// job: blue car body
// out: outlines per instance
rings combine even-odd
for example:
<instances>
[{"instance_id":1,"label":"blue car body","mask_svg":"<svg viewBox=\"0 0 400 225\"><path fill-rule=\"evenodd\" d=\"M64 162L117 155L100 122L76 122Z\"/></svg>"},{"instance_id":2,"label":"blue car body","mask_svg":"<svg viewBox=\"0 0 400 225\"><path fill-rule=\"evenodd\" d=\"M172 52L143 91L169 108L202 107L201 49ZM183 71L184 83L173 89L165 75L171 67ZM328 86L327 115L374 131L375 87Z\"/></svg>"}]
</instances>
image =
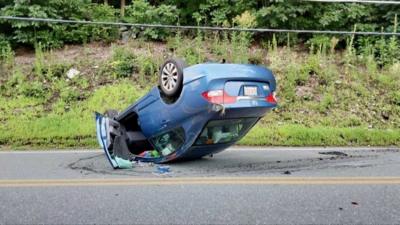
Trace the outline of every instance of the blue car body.
<instances>
[{"instance_id":1,"label":"blue car body","mask_svg":"<svg viewBox=\"0 0 400 225\"><path fill-rule=\"evenodd\" d=\"M180 96L172 103L167 102L163 97L158 87L154 87L144 96L113 119L119 126L123 126L126 133L127 147L131 153L136 151L129 146L129 132L140 132L150 144L140 151L156 149L161 155L157 157L141 157L134 153L134 160L148 161L162 163L182 159L194 159L219 152L232 145L245 135L266 113L277 105L274 95L276 88L276 82L272 72L264 67L255 65L205 63L188 67L183 70L183 86ZM115 149L110 151L111 140L108 136L110 135L109 118L97 113L96 118L98 140L112 166L118 169L118 164L115 160Z\"/></svg>"}]
</instances>

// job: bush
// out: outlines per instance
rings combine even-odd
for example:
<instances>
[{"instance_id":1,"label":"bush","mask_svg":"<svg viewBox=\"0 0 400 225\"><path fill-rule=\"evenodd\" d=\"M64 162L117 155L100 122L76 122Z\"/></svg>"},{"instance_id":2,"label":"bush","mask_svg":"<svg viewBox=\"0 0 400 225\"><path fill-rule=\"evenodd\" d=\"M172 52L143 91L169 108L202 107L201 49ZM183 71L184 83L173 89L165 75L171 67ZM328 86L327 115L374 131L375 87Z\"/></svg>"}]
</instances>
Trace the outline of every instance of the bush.
<instances>
[{"instance_id":1,"label":"bush","mask_svg":"<svg viewBox=\"0 0 400 225\"><path fill-rule=\"evenodd\" d=\"M81 96L80 92L77 88L73 87L66 87L62 89L60 93L60 97L62 101L68 104L74 101L79 100Z\"/></svg>"},{"instance_id":2,"label":"bush","mask_svg":"<svg viewBox=\"0 0 400 225\"><path fill-rule=\"evenodd\" d=\"M101 40L110 41L118 38L118 29L114 27L87 25L83 25L79 24L71 25L52 23L17 21L7 21L6 23L11 29L10 36L12 36L13 44L32 46L40 42L44 48L55 47L60 47L65 43L83 43L94 40ZM59 0L48 0L50 1L38 0L33 1L27 0L20 0L1 9L0 15L10 16L31 17L78 20L109 21L115 21L115 11L112 7L104 5L94 4L87 0L77 0L73 1Z\"/></svg>"},{"instance_id":3,"label":"bush","mask_svg":"<svg viewBox=\"0 0 400 225\"><path fill-rule=\"evenodd\" d=\"M126 22L133 23L143 23L162 24L169 25L177 23L179 14L179 10L175 6L162 4L157 7L151 5L145 0L132 1L134 2L126 7L126 13L124 19ZM171 34L169 30L157 28L145 28L144 30L140 28L132 28L132 31L135 36L141 36L147 39L156 40L166 40L167 36Z\"/></svg>"},{"instance_id":4,"label":"bush","mask_svg":"<svg viewBox=\"0 0 400 225\"><path fill-rule=\"evenodd\" d=\"M400 91L393 91L390 93L391 103L395 105L400 106Z\"/></svg>"},{"instance_id":5,"label":"bush","mask_svg":"<svg viewBox=\"0 0 400 225\"><path fill-rule=\"evenodd\" d=\"M34 81L32 82L28 82L22 83L19 87L20 94L22 94L27 97L44 98L46 95L46 89L42 83L38 81Z\"/></svg>"},{"instance_id":6,"label":"bush","mask_svg":"<svg viewBox=\"0 0 400 225\"><path fill-rule=\"evenodd\" d=\"M116 78L120 78L127 77L131 76L134 72L138 72L138 69L136 60L137 60L135 55L131 52L122 47L114 47L113 49L113 53L112 57L111 66L113 70L113 76Z\"/></svg>"},{"instance_id":7,"label":"bush","mask_svg":"<svg viewBox=\"0 0 400 225\"><path fill-rule=\"evenodd\" d=\"M324 95L320 103L319 108L320 113L326 113L327 109L328 111L333 104L334 102L334 96L332 94L328 93Z\"/></svg>"},{"instance_id":8,"label":"bush","mask_svg":"<svg viewBox=\"0 0 400 225\"><path fill-rule=\"evenodd\" d=\"M314 35L313 38L309 39L306 43L309 47L310 49L310 53L326 54L328 49L329 46L330 48L331 42L331 38L325 35Z\"/></svg>"},{"instance_id":9,"label":"bush","mask_svg":"<svg viewBox=\"0 0 400 225\"><path fill-rule=\"evenodd\" d=\"M5 71L5 75L4 73L3 76L8 74L6 73L13 67L14 63L14 53L12 49L9 41L4 36L0 34L0 71ZM1 81L1 77L0 79Z\"/></svg>"}]
</instances>

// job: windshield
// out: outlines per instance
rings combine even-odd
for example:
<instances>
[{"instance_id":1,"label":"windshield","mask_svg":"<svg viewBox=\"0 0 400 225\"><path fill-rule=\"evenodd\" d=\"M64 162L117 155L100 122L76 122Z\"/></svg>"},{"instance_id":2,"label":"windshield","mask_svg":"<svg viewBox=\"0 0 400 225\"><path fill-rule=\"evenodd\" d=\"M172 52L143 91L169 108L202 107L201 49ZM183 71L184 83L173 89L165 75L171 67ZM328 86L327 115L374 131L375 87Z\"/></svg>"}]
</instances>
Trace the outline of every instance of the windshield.
<instances>
[{"instance_id":1,"label":"windshield","mask_svg":"<svg viewBox=\"0 0 400 225\"><path fill-rule=\"evenodd\" d=\"M257 122L258 118L244 118L240 119L219 120L209 121L196 141L194 145L202 145L221 144L234 142L238 140L247 133L248 130Z\"/></svg>"}]
</instances>

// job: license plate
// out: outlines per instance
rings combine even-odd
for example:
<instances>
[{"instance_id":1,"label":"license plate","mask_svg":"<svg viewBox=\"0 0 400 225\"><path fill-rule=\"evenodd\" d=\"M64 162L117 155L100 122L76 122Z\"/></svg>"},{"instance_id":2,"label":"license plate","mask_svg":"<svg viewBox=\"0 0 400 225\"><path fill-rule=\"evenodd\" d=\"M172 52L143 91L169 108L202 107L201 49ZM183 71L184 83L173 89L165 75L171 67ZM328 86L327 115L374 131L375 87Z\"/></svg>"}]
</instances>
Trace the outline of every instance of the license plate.
<instances>
[{"instance_id":1,"label":"license plate","mask_svg":"<svg viewBox=\"0 0 400 225\"><path fill-rule=\"evenodd\" d=\"M257 87L251 86L245 86L244 89L244 96L256 96L258 95L257 91Z\"/></svg>"}]
</instances>

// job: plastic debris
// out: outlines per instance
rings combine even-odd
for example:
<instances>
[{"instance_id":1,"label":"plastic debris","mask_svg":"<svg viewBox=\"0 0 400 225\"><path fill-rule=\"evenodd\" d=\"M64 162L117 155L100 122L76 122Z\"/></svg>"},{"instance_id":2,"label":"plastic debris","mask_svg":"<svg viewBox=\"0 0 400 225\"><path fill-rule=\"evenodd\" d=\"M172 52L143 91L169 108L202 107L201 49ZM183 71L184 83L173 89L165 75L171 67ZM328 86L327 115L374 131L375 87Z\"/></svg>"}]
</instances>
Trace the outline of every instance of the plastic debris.
<instances>
[{"instance_id":1,"label":"plastic debris","mask_svg":"<svg viewBox=\"0 0 400 225\"><path fill-rule=\"evenodd\" d=\"M157 170L152 174L159 175L167 175L171 173L170 168L169 166L157 166Z\"/></svg>"},{"instance_id":2,"label":"plastic debris","mask_svg":"<svg viewBox=\"0 0 400 225\"><path fill-rule=\"evenodd\" d=\"M80 71L76 70L78 69L72 68L68 70L67 73L67 77L70 79L72 79L76 76L80 74Z\"/></svg>"},{"instance_id":3,"label":"plastic debris","mask_svg":"<svg viewBox=\"0 0 400 225\"><path fill-rule=\"evenodd\" d=\"M154 157L160 157L160 155L158 151L154 150L151 152L151 155Z\"/></svg>"},{"instance_id":4,"label":"plastic debris","mask_svg":"<svg viewBox=\"0 0 400 225\"><path fill-rule=\"evenodd\" d=\"M159 155L158 151L154 150L150 151L145 151L139 154L140 157L147 158L155 158L160 157L160 153Z\"/></svg>"},{"instance_id":5,"label":"plastic debris","mask_svg":"<svg viewBox=\"0 0 400 225\"><path fill-rule=\"evenodd\" d=\"M153 167L154 165L154 163L152 162L145 162L137 161L133 161L133 163L137 165L139 167Z\"/></svg>"},{"instance_id":6,"label":"plastic debris","mask_svg":"<svg viewBox=\"0 0 400 225\"><path fill-rule=\"evenodd\" d=\"M129 169L133 168L133 165L131 161L130 160L126 160L118 157L116 155L115 160L118 165L118 168L123 169Z\"/></svg>"}]
</instances>

